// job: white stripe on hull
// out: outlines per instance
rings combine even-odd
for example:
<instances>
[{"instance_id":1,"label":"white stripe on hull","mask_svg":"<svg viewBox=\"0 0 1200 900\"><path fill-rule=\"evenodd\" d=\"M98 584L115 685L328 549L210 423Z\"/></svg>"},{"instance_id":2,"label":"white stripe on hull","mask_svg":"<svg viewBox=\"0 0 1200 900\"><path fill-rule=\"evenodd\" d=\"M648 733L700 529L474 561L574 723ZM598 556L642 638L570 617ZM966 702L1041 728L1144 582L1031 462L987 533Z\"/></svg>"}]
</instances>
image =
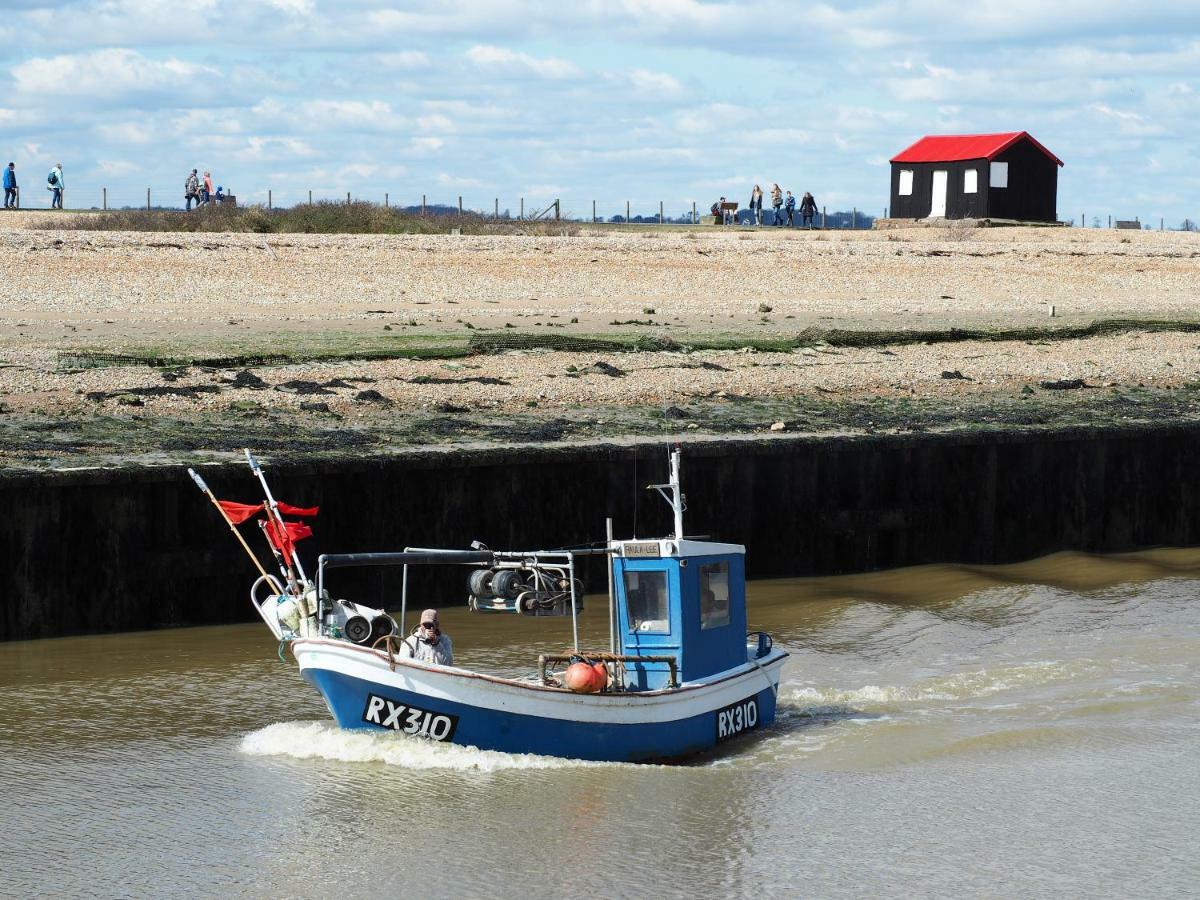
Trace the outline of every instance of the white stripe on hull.
<instances>
[{"instance_id":1,"label":"white stripe on hull","mask_svg":"<svg viewBox=\"0 0 1200 900\"><path fill-rule=\"evenodd\" d=\"M395 671L390 670L386 654L342 642L323 639L295 640L291 646L301 671L308 669L329 670L390 688L511 714L602 724L627 724L668 722L708 712L739 701L769 686L776 689L787 653L776 649L756 665L748 664L672 690L603 694L582 694L450 668L429 666L407 659L395 659Z\"/></svg>"}]
</instances>

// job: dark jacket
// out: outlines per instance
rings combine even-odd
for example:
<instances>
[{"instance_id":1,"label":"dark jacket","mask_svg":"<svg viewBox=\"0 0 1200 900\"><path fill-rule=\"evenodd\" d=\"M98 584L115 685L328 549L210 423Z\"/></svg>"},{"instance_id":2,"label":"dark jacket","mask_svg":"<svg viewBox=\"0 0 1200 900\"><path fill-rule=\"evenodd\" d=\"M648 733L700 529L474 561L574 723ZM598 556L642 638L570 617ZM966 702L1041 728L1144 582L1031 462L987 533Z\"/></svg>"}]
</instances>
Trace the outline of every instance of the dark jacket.
<instances>
[{"instance_id":1,"label":"dark jacket","mask_svg":"<svg viewBox=\"0 0 1200 900\"><path fill-rule=\"evenodd\" d=\"M815 199L810 196L806 196L801 203L801 211L803 214L810 215L815 214L817 207Z\"/></svg>"}]
</instances>

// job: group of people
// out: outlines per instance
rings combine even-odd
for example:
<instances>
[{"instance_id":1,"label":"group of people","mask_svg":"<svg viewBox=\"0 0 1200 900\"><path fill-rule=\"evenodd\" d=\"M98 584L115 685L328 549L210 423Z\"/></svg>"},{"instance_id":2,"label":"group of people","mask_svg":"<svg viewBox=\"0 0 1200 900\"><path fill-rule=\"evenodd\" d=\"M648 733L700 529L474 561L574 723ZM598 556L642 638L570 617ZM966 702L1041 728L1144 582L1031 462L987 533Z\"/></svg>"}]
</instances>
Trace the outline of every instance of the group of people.
<instances>
[{"instance_id":1,"label":"group of people","mask_svg":"<svg viewBox=\"0 0 1200 900\"><path fill-rule=\"evenodd\" d=\"M206 171L200 176L197 169L193 169L185 181L185 195L186 209L190 212L194 200L197 209L212 202L222 202L224 198L223 186L218 186L214 189L211 173Z\"/></svg>"},{"instance_id":2,"label":"group of people","mask_svg":"<svg viewBox=\"0 0 1200 900\"><path fill-rule=\"evenodd\" d=\"M793 226L798 202L790 190L784 192L777 183L772 185L771 196L771 203L774 213L773 225L782 227L785 223L789 227ZM721 197L717 203L713 204L711 211L714 217L714 224L738 224L738 209L736 203L727 202L725 197ZM799 208L803 227L811 228L817 209L816 200L810 192L805 192L799 203ZM755 225L761 226L763 222L764 193L760 185L755 184L751 193L749 207Z\"/></svg>"},{"instance_id":3,"label":"group of people","mask_svg":"<svg viewBox=\"0 0 1200 900\"><path fill-rule=\"evenodd\" d=\"M10 161L3 171L4 209L16 209L20 207L19 194L15 163ZM65 182L62 163L56 163L49 172L47 176L47 188L51 193L51 209L63 209L63 194L65 190Z\"/></svg>"}]
</instances>

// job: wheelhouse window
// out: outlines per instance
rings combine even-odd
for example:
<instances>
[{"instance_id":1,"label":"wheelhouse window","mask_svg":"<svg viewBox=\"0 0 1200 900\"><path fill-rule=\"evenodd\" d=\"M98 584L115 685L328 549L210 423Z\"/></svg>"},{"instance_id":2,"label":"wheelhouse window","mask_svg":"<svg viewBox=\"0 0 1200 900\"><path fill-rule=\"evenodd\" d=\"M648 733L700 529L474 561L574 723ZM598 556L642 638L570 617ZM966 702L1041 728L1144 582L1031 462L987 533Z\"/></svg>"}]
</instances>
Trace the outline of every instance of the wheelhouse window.
<instances>
[{"instance_id":1,"label":"wheelhouse window","mask_svg":"<svg viewBox=\"0 0 1200 900\"><path fill-rule=\"evenodd\" d=\"M978 192L978 171L975 169L964 169L963 194L974 194Z\"/></svg>"},{"instance_id":2,"label":"wheelhouse window","mask_svg":"<svg viewBox=\"0 0 1200 900\"><path fill-rule=\"evenodd\" d=\"M702 630L725 626L730 623L729 572L728 563L724 561L700 566L700 613Z\"/></svg>"},{"instance_id":3,"label":"wheelhouse window","mask_svg":"<svg viewBox=\"0 0 1200 900\"><path fill-rule=\"evenodd\" d=\"M990 187L995 188L1008 188L1008 170L1009 164L1006 162L992 162L990 165Z\"/></svg>"},{"instance_id":4,"label":"wheelhouse window","mask_svg":"<svg viewBox=\"0 0 1200 900\"><path fill-rule=\"evenodd\" d=\"M643 633L668 633L670 629L669 618L667 575L666 571L625 571L624 578L628 619L630 630Z\"/></svg>"},{"instance_id":5,"label":"wheelhouse window","mask_svg":"<svg viewBox=\"0 0 1200 900\"><path fill-rule=\"evenodd\" d=\"M900 196L911 196L913 192L913 170L905 170L901 169L899 173L899 187L898 192Z\"/></svg>"}]
</instances>

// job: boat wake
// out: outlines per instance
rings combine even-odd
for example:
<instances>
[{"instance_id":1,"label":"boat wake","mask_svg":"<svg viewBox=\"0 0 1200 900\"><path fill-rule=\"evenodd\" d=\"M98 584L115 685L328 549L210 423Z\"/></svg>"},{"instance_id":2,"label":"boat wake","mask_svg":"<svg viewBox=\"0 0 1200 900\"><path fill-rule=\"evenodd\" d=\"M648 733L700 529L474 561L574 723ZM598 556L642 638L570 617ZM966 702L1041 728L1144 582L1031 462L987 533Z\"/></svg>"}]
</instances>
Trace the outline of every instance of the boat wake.
<instances>
[{"instance_id":1,"label":"boat wake","mask_svg":"<svg viewBox=\"0 0 1200 900\"><path fill-rule=\"evenodd\" d=\"M296 721L272 724L247 734L240 745L241 752L254 756L283 756L299 759L314 759L359 763L379 763L400 768L422 770L449 770L491 772L515 769L525 770L592 767L618 765L528 754L512 754L413 738L392 732L342 729L332 723L317 721Z\"/></svg>"},{"instance_id":2,"label":"boat wake","mask_svg":"<svg viewBox=\"0 0 1200 900\"><path fill-rule=\"evenodd\" d=\"M1091 676L1097 667L1089 660L1073 661L1041 661L983 670L967 671L923 678L908 684L890 685L867 684L857 688L819 688L785 683L780 693L781 707L799 708L846 707L881 709L915 704L958 703L980 700L1010 691L1048 686Z\"/></svg>"}]
</instances>

